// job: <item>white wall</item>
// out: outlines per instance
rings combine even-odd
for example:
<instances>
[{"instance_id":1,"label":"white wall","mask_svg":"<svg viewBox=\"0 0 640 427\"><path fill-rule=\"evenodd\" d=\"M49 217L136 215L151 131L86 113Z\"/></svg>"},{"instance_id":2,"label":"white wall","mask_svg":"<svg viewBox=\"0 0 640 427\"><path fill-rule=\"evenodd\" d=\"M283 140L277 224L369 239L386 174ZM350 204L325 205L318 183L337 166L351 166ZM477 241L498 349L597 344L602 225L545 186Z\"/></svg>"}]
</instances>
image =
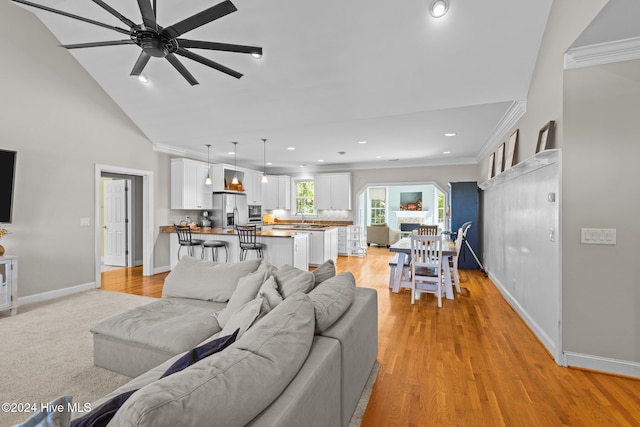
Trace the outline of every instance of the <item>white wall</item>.
<instances>
[{"instance_id":1,"label":"white wall","mask_svg":"<svg viewBox=\"0 0 640 427\"><path fill-rule=\"evenodd\" d=\"M1 239L9 254L19 256L19 296L23 297L75 286L90 285L95 281L94 169L95 163L153 172L155 180L155 229L167 221L169 189L169 156L154 152L149 141L74 59L30 12L4 0L0 4L0 37L3 41L3 59L0 69L0 128L2 132L0 147L18 151L14 200L13 223L8 226L12 234ZM154 266L168 265L168 239L155 233L154 240ZM92 227L80 227L80 218L90 218ZM28 37L23 31L28 27Z\"/></svg>"}]
</instances>

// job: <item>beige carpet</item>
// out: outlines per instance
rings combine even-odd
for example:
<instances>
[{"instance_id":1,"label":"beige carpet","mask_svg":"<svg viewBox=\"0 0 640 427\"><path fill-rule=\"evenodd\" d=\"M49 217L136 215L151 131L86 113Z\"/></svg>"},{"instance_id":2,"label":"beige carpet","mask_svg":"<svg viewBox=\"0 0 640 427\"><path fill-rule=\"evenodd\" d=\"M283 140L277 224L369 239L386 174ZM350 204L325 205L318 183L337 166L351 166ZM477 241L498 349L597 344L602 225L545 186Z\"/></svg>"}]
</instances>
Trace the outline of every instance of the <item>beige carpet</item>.
<instances>
[{"instance_id":1,"label":"beige carpet","mask_svg":"<svg viewBox=\"0 0 640 427\"><path fill-rule=\"evenodd\" d=\"M92 336L89 329L92 325L107 317L154 300L151 298L99 290L92 290L61 298L19 307L17 316L9 317L7 312L0 312L0 402L45 404L60 396L68 395L73 397L73 402L82 404L91 402L129 381L130 378L93 365L93 349ZM358 427L364 414L379 367L376 362L348 427ZM29 413L8 413L0 410L0 427L8 426L28 419Z\"/></svg>"},{"instance_id":2,"label":"beige carpet","mask_svg":"<svg viewBox=\"0 0 640 427\"><path fill-rule=\"evenodd\" d=\"M19 307L17 316L8 317L8 312L0 312L0 402L21 403L29 402L37 404L46 403L62 395L71 395L74 402L89 403L129 381L128 377L94 366L92 336L89 330L90 326L107 317L154 300L151 298L99 290L92 290L65 297ZM8 426L28 418L28 413L8 413L0 410L0 426Z\"/></svg>"}]
</instances>

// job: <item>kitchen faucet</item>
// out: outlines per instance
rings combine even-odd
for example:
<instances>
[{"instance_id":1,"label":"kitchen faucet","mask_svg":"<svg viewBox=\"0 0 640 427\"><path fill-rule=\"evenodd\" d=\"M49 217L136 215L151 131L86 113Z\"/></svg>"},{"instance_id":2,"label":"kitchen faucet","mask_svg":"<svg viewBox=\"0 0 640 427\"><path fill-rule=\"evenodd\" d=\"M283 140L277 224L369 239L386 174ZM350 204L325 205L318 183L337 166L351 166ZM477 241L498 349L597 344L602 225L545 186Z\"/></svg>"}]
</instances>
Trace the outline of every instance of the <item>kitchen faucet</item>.
<instances>
[{"instance_id":1,"label":"kitchen faucet","mask_svg":"<svg viewBox=\"0 0 640 427\"><path fill-rule=\"evenodd\" d=\"M303 212L296 212L295 215L296 217L299 213L301 215L302 219L301 223L304 224L306 220L306 219Z\"/></svg>"}]
</instances>

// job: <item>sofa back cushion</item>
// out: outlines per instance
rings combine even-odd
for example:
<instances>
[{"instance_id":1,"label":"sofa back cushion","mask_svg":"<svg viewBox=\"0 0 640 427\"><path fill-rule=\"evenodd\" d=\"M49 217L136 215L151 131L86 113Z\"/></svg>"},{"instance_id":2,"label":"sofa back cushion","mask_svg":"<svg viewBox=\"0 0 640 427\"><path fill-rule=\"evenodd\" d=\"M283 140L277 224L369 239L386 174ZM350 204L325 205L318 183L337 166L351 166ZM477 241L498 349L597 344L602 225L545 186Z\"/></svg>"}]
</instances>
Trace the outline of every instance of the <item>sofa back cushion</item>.
<instances>
[{"instance_id":1,"label":"sofa back cushion","mask_svg":"<svg viewBox=\"0 0 640 427\"><path fill-rule=\"evenodd\" d=\"M171 427L179 425L245 425L267 407L287 386L295 376L306 359L310 350L314 333L314 309L308 295L299 293L285 300L255 324L237 341L223 351L196 363L183 371L153 382L138 390L119 410L112 421L112 425Z\"/></svg>"},{"instance_id":2,"label":"sofa back cushion","mask_svg":"<svg viewBox=\"0 0 640 427\"><path fill-rule=\"evenodd\" d=\"M294 294L299 292L306 293L313 289L315 281L315 277L312 272L302 270L290 265L283 265L276 270L273 274L274 277L278 286L278 289L283 298L285 299Z\"/></svg>"},{"instance_id":3,"label":"sofa back cushion","mask_svg":"<svg viewBox=\"0 0 640 427\"><path fill-rule=\"evenodd\" d=\"M260 264L260 259L231 263L221 263L201 260L184 256L165 279L163 290L163 297L174 297L189 298L221 302L227 302L233 293L242 277L257 270Z\"/></svg>"},{"instance_id":4,"label":"sofa back cushion","mask_svg":"<svg viewBox=\"0 0 640 427\"><path fill-rule=\"evenodd\" d=\"M324 281L308 293L314 306L316 323L315 328L315 333L320 334L335 323L346 311L352 303L354 299L355 289L355 278L351 272L345 272Z\"/></svg>"},{"instance_id":5,"label":"sofa back cushion","mask_svg":"<svg viewBox=\"0 0 640 427\"><path fill-rule=\"evenodd\" d=\"M319 267L312 271L315 281L315 286L317 286L324 281L333 277L336 275L336 270L334 261L331 259L329 259L319 266Z\"/></svg>"}]
</instances>

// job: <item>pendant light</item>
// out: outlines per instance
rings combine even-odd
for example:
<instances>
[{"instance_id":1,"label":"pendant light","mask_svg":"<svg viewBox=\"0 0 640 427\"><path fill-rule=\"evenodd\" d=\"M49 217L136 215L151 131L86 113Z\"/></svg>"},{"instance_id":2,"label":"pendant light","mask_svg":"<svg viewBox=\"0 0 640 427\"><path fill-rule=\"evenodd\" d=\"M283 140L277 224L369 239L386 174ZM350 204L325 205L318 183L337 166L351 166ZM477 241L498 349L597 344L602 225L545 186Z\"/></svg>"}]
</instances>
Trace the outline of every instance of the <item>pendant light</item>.
<instances>
[{"instance_id":1,"label":"pendant light","mask_svg":"<svg viewBox=\"0 0 640 427\"><path fill-rule=\"evenodd\" d=\"M239 182L237 174L237 142L233 142L234 146L234 176L232 180L232 184L236 185L240 183Z\"/></svg>"},{"instance_id":2,"label":"pendant light","mask_svg":"<svg viewBox=\"0 0 640 427\"><path fill-rule=\"evenodd\" d=\"M212 185L212 180L210 174L210 170L211 170L209 158L210 148L211 144L206 144L207 148L207 167L208 167L207 171L207 176L205 180L205 185Z\"/></svg>"},{"instance_id":3,"label":"pendant light","mask_svg":"<svg viewBox=\"0 0 640 427\"><path fill-rule=\"evenodd\" d=\"M264 183L268 183L268 180L266 172L266 139L262 139L263 143L263 162L264 160L263 167L263 172L261 182Z\"/></svg>"}]
</instances>

